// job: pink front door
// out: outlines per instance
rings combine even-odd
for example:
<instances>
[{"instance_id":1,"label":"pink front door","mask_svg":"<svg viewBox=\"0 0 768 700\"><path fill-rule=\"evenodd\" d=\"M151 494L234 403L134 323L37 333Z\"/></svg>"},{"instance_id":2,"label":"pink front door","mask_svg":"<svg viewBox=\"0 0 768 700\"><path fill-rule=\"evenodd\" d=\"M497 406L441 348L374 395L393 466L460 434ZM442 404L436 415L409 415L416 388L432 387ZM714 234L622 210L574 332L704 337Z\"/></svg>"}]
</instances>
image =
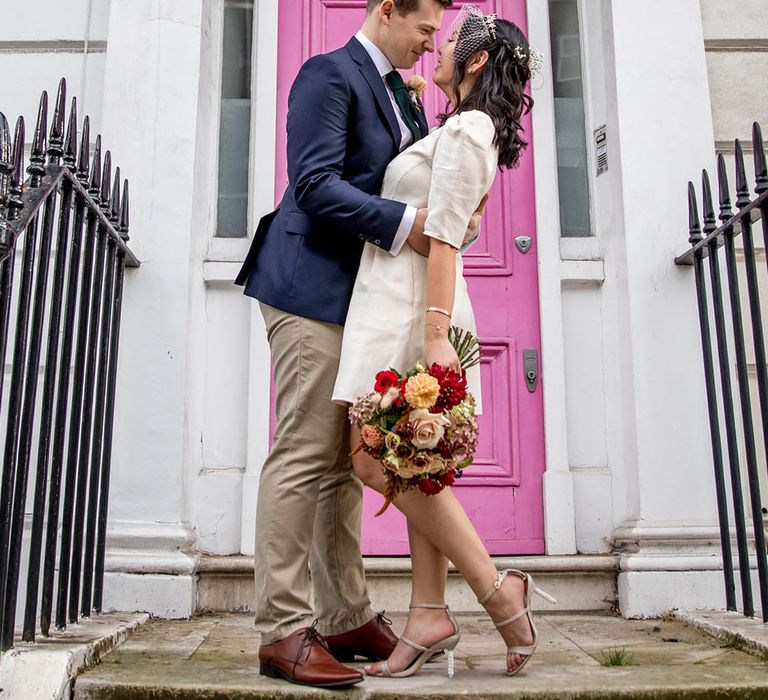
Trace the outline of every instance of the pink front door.
<instances>
[{"instance_id":1,"label":"pink front door","mask_svg":"<svg viewBox=\"0 0 768 700\"><path fill-rule=\"evenodd\" d=\"M540 354L540 337L535 225L533 160L530 145L517 169L497 175L482 226L482 236L465 255L465 268L483 350L481 367L484 413L480 418L481 440L475 462L454 489L492 555L544 553L542 478L544 470L544 442L542 391L540 379L531 392L524 374ZM286 184L285 129L288 90L301 64L311 56L341 47L360 27L365 17L366 0L279 0L277 177L276 196L279 200ZM365 492L362 551L368 555L408 555L408 540L403 516L392 506L382 517L372 517L382 503L381 495ZM484 13L494 12L527 30L525 0L474 0ZM445 107L445 97L431 84L425 96L425 108L432 126L435 115ZM436 54L426 54L413 71L429 79L433 72ZM444 14L443 27L448 28L462 2L457 2ZM526 140L532 144L530 116L523 119ZM520 237L528 237L531 245L522 252L514 242Z\"/></svg>"}]
</instances>

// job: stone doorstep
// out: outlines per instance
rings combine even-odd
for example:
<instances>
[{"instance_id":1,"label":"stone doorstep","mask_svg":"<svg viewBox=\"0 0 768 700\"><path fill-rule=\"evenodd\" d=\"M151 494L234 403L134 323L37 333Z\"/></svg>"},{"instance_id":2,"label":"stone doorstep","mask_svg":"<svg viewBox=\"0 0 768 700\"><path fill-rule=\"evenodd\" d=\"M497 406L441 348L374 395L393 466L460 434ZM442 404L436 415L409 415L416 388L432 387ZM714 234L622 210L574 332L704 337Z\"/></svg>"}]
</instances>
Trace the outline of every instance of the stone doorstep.
<instances>
[{"instance_id":1,"label":"stone doorstep","mask_svg":"<svg viewBox=\"0 0 768 700\"><path fill-rule=\"evenodd\" d=\"M459 619L463 637L457 651L455 678L447 678L444 660L426 665L416 676L406 679L369 678L351 689L333 692L298 686L258 675L258 640L253 631L251 615L220 614L198 616L188 621L152 620L95 668L76 678L75 700L154 700L165 697L180 700L244 700L248 699L319 698L414 700L463 698L561 700L640 698L672 700L737 697L744 700L768 697L768 667L760 659L719 643L712 637L677 620L626 620L613 615L552 613L536 616L541 642L536 656L520 675L511 679L503 675L503 646L486 617L462 614ZM608 649L624 648L632 663L622 667L606 667L602 662ZM401 632L405 617L393 614L395 631Z\"/></svg>"},{"instance_id":2,"label":"stone doorstep","mask_svg":"<svg viewBox=\"0 0 768 700\"><path fill-rule=\"evenodd\" d=\"M148 621L150 617L147 613L104 613L68 626L65 630L55 631L48 637L37 635L36 641L32 643L17 641L14 647L0 655L0 700L69 700L72 682L78 674L99 663L104 655L119 645L136 629ZM21 630L18 630L17 639L21 639Z\"/></svg>"},{"instance_id":3,"label":"stone doorstep","mask_svg":"<svg viewBox=\"0 0 768 700\"><path fill-rule=\"evenodd\" d=\"M530 573L538 586L557 598L558 602L554 605L534 595L534 608L547 611L608 611L617 609L617 595L618 555L597 555L494 557L497 569L516 568ZM201 555L197 568L196 611L248 612L253 609L254 586L253 579L253 557ZM401 613L407 609L410 583L410 559L406 557L365 557L365 566L371 600L375 609ZM457 612L481 612L474 596L459 574L452 567L449 576L446 599L450 607Z\"/></svg>"},{"instance_id":4,"label":"stone doorstep","mask_svg":"<svg viewBox=\"0 0 768 700\"><path fill-rule=\"evenodd\" d=\"M676 610L671 613L672 617L696 628L724 642L729 645L759 657L768 661L768 625L762 622L759 610L754 618L748 618L739 612L719 610Z\"/></svg>"}]
</instances>

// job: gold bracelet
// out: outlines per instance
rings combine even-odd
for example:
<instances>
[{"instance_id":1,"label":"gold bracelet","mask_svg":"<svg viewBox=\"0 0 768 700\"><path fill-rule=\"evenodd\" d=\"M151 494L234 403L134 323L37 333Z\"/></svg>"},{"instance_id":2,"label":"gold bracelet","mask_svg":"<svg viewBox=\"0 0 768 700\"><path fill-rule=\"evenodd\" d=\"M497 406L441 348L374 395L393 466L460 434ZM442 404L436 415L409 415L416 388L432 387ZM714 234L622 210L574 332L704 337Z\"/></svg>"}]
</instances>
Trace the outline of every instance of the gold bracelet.
<instances>
[{"instance_id":1,"label":"gold bracelet","mask_svg":"<svg viewBox=\"0 0 768 700\"><path fill-rule=\"evenodd\" d=\"M431 306L426 308L426 312L436 312L446 316L450 319L452 316L452 314L446 310L438 307Z\"/></svg>"},{"instance_id":2,"label":"gold bracelet","mask_svg":"<svg viewBox=\"0 0 768 700\"><path fill-rule=\"evenodd\" d=\"M448 328L444 326L441 326L437 324L433 323L425 323L426 326L432 326L436 328L438 330L448 330Z\"/></svg>"}]
</instances>

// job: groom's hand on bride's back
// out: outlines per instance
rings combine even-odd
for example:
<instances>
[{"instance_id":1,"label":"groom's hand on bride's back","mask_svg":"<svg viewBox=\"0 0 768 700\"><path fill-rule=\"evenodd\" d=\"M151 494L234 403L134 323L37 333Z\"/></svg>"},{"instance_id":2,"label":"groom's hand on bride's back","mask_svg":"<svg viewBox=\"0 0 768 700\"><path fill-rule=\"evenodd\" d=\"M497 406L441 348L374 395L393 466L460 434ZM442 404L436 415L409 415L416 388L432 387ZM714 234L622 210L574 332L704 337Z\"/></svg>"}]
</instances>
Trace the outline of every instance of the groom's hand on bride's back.
<instances>
[{"instance_id":1,"label":"groom's hand on bride's back","mask_svg":"<svg viewBox=\"0 0 768 700\"><path fill-rule=\"evenodd\" d=\"M469 222L461 248L461 251L464 252L470 244L474 242L479 237L480 231L480 224L488 199L488 194L485 194L481 200L477 208L471 217Z\"/></svg>"},{"instance_id":2,"label":"groom's hand on bride's back","mask_svg":"<svg viewBox=\"0 0 768 700\"><path fill-rule=\"evenodd\" d=\"M428 212L426 208L417 209L417 213L407 241L411 248L416 252L425 257L429 255L430 245L429 237L424 235L424 228ZM463 250L478 238L480 230L480 224L488 199L488 194L486 194L471 217L465 234L461 249Z\"/></svg>"}]
</instances>

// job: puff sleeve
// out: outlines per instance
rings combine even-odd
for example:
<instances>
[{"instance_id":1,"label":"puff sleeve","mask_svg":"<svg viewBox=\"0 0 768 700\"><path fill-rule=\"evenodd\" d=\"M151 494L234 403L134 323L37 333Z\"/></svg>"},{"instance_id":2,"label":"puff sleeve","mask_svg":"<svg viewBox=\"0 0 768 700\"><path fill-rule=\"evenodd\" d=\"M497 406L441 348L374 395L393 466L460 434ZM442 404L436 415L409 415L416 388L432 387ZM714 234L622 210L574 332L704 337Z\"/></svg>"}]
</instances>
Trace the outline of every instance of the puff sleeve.
<instances>
[{"instance_id":1,"label":"puff sleeve","mask_svg":"<svg viewBox=\"0 0 768 700\"><path fill-rule=\"evenodd\" d=\"M472 110L450 117L446 122L436 145L433 158L431 183L428 201L428 212L424 231L425 235L442 241L457 249L461 247L471 216L492 184L498 160L498 151L493 145L495 129L491 118L482 111Z\"/></svg>"}]
</instances>

